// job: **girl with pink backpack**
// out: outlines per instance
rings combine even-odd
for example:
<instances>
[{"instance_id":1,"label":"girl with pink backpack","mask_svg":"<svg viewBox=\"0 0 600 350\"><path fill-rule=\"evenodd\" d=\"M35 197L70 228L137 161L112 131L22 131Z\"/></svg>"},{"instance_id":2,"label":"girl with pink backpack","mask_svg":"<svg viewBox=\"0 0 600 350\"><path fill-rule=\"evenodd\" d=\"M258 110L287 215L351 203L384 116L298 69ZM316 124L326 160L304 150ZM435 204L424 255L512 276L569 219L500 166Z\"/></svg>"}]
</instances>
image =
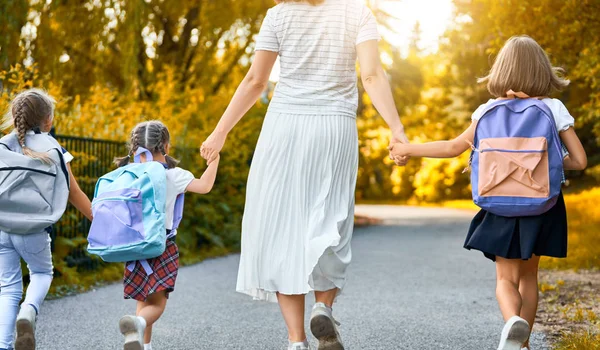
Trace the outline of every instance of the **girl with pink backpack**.
<instances>
[{"instance_id":1,"label":"girl with pink backpack","mask_svg":"<svg viewBox=\"0 0 600 350\"><path fill-rule=\"evenodd\" d=\"M563 169L582 170L587 166L587 157L582 145L574 130L574 119L560 100L544 97L554 91L566 87L570 82L557 74L563 70L552 66L548 57L538 43L527 35L510 38L499 53L488 75L478 81L487 83L488 90L495 98L482 105L473 113L471 125L459 136L453 140L432 142L423 144L394 144L390 146L390 157L395 160L405 157L453 158L472 148L471 181L474 202L483 209L473 218L464 247L481 251L488 258L496 262L497 281L496 295L505 322L498 350L516 350L529 349L529 336L536 316L538 301L538 264L541 256L564 258L567 253L567 220L565 203L561 191L561 185L564 179Z\"/></svg>"}]
</instances>

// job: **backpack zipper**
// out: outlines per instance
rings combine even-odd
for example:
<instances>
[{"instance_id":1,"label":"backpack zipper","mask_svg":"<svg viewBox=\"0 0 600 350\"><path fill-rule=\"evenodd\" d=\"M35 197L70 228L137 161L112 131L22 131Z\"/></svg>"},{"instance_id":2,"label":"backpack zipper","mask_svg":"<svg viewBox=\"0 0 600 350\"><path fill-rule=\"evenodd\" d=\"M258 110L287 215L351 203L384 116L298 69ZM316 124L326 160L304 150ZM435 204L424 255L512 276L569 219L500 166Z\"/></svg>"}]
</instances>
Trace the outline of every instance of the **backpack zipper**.
<instances>
[{"instance_id":1,"label":"backpack zipper","mask_svg":"<svg viewBox=\"0 0 600 350\"><path fill-rule=\"evenodd\" d=\"M122 197L108 197L104 198L94 199L92 202L92 206L104 201L118 201L135 202L139 202L140 198Z\"/></svg>"},{"instance_id":2,"label":"backpack zipper","mask_svg":"<svg viewBox=\"0 0 600 350\"><path fill-rule=\"evenodd\" d=\"M0 171L6 171L21 170L25 170L43 174L46 175L53 176L51 177L56 177L56 174L49 172L44 171L36 169L29 168L16 166L14 167L8 167L0 168Z\"/></svg>"},{"instance_id":3,"label":"backpack zipper","mask_svg":"<svg viewBox=\"0 0 600 350\"><path fill-rule=\"evenodd\" d=\"M494 152L513 153L543 153L546 151L544 150L511 150L495 148L486 148L488 149L478 150L480 153L489 152Z\"/></svg>"}]
</instances>

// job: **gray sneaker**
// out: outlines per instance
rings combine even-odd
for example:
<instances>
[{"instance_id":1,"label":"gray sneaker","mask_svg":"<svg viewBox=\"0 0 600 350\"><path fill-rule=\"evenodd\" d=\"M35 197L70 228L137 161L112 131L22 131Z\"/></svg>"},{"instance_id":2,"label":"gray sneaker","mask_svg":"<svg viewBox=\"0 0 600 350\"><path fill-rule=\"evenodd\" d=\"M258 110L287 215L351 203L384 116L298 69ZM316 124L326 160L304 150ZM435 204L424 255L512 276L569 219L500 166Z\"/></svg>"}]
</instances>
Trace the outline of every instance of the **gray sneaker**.
<instances>
[{"instance_id":1,"label":"gray sneaker","mask_svg":"<svg viewBox=\"0 0 600 350\"><path fill-rule=\"evenodd\" d=\"M332 317L332 310L323 303L316 303L313 307L311 314L310 327L312 334L319 340L318 350L344 350L340 335L337 329L339 323Z\"/></svg>"},{"instance_id":2,"label":"gray sneaker","mask_svg":"<svg viewBox=\"0 0 600 350\"><path fill-rule=\"evenodd\" d=\"M16 321L17 337L15 343L15 350L35 350L35 327L36 319L37 315L34 306L22 304Z\"/></svg>"},{"instance_id":3,"label":"gray sneaker","mask_svg":"<svg viewBox=\"0 0 600 350\"><path fill-rule=\"evenodd\" d=\"M145 327L142 324L139 318L135 316L124 316L120 319L119 326L121 333L125 336L124 345L124 350L143 350L144 346L143 340Z\"/></svg>"},{"instance_id":4,"label":"gray sneaker","mask_svg":"<svg viewBox=\"0 0 600 350\"><path fill-rule=\"evenodd\" d=\"M297 342L293 343L290 341L288 346L288 350L310 350L310 348L309 344L307 340L303 341L305 342Z\"/></svg>"}]
</instances>

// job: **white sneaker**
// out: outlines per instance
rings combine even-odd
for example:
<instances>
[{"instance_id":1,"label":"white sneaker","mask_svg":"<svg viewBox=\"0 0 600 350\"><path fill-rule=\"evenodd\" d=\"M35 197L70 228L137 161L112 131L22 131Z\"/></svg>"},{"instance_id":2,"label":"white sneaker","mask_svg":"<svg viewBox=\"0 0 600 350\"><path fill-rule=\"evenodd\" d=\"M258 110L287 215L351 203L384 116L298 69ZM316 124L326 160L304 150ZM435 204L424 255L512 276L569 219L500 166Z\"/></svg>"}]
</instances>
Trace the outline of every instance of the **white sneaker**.
<instances>
[{"instance_id":1,"label":"white sneaker","mask_svg":"<svg viewBox=\"0 0 600 350\"><path fill-rule=\"evenodd\" d=\"M502 331L500 343L497 350L522 350L522 347L529 337L530 333L530 328L528 322L522 318L517 316L512 316L506 323Z\"/></svg>"},{"instance_id":2,"label":"white sneaker","mask_svg":"<svg viewBox=\"0 0 600 350\"><path fill-rule=\"evenodd\" d=\"M124 350L144 350L144 344L143 340L144 336L144 331L146 326L140 317L127 315L122 317L119 322L119 326L121 333L125 336L124 345Z\"/></svg>"},{"instance_id":3,"label":"white sneaker","mask_svg":"<svg viewBox=\"0 0 600 350\"><path fill-rule=\"evenodd\" d=\"M34 307L30 305L22 304L16 321L17 337L15 343L15 350L35 350L35 326L37 314Z\"/></svg>"},{"instance_id":4,"label":"white sneaker","mask_svg":"<svg viewBox=\"0 0 600 350\"><path fill-rule=\"evenodd\" d=\"M309 344L307 340L303 341L305 342L296 342L292 343L290 340L288 347L288 350L310 350L310 348Z\"/></svg>"},{"instance_id":5,"label":"white sneaker","mask_svg":"<svg viewBox=\"0 0 600 350\"><path fill-rule=\"evenodd\" d=\"M332 310L323 303L316 303L313 308L311 314L310 326L312 334L319 340L318 350L344 350L340 335L337 328L338 322L332 317Z\"/></svg>"}]
</instances>

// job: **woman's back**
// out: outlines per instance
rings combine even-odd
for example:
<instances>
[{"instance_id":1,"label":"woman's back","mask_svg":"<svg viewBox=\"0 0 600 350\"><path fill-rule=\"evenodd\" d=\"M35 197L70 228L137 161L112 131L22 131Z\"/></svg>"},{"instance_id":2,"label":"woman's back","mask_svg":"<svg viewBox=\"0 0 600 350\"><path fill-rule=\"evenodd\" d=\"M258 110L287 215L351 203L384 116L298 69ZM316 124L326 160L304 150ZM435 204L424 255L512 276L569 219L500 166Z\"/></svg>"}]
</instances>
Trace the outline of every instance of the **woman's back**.
<instances>
[{"instance_id":1,"label":"woman's back","mask_svg":"<svg viewBox=\"0 0 600 350\"><path fill-rule=\"evenodd\" d=\"M369 9L359 0L326 0L320 5L314 6L304 2L291 2L283 3L269 10L257 41L256 50L274 51L279 53L281 65L280 79L270 105L270 111L300 114L339 114L355 117L358 101L358 94L356 84L356 45L365 41L379 39L375 20Z\"/></svg>"}]
</instances>

